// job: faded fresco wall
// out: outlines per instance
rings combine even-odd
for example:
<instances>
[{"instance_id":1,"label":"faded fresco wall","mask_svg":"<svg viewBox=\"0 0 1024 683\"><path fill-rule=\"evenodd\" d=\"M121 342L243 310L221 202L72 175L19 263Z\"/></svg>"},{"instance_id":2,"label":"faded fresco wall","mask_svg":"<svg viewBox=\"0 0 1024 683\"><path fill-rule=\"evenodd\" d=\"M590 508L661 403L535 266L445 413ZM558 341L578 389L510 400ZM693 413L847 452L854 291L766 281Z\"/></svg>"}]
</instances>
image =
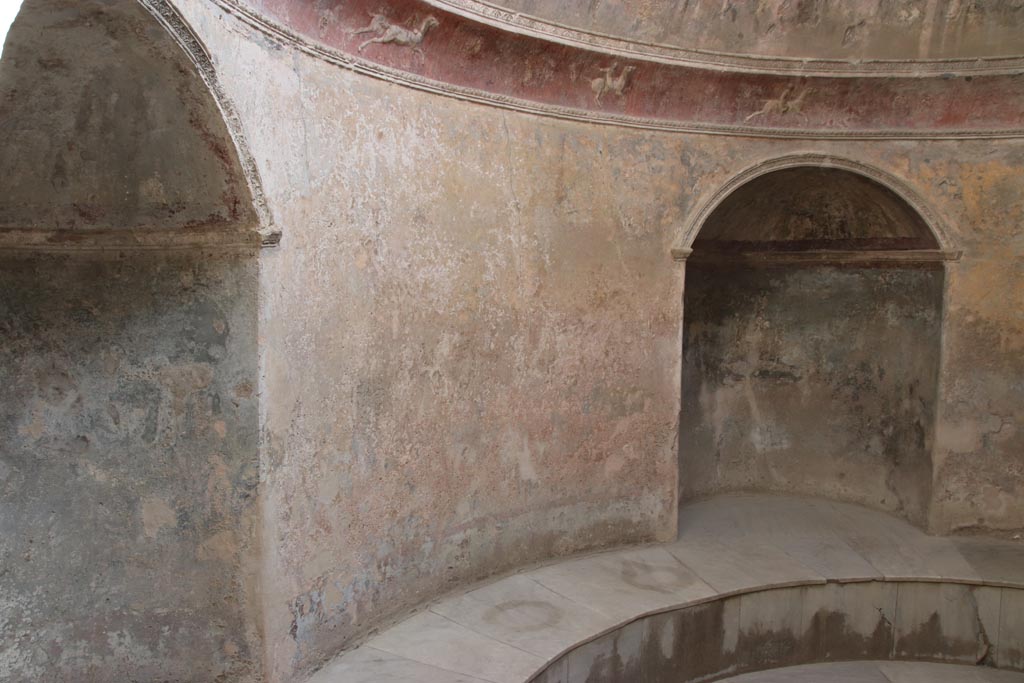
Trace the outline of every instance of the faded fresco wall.
<instances>
[{"instance_id":1,"label":"faded fresco wall","mask_svg":"<svg viewBox=\"0 0 1024 683\"><path fill-rule=\"evenodd\" d=\"M710 147L720 149L692 193L700 205L742 169L766 159L810 149L872 165L910 184L940 221L950 244L964 253L960 259L946 264L938 411L932 456L933 474L929 527L933 532L1017 532L1024 528L1024 461L1020 457L1023 434L1014 426L1020 423L1024 372L1019 351L1024 338L1019 311L1024 298L1024 276L1019 255L1024 244L1024 183L1019 170L1024 167L1024 146L1017 140L987 141L964 140L874 143L843 143L711 142Z\"/></svg>"},{"instance_id":2,"label":"faded fresco wall","mask_svg":"<svg viewBox=\"0 0 1024 683\"><path fill-rule=\"evenodd\" d=\"M259 670L258 616L255 592L257 450L256 269L252 256L135 255L2 256L0 269L0 567L0 680L22 682L162 680L173 681L252 680Z\"/></svg>"},{"instance_id":3,"label":"faded fresco wall","mask_svg":"<svg viewBox=\"0 0 1024 683\"><path fill-rule=\"evenodd\" d=\"M401 611L472 580L540 560L590 548L673 537L674 527L682 269L668 256L681 215L677 194L690 172L658 136L624 135L617 129L567 125L435 98L367 79L240 34L221 34L218 19L200 12L189 17L219 52L223 80L260 139L250 135L284 239L278 249L261 253L261 331L264 408L264 584L268 677L286 681Z\"/></svg>"},{"instance_id":4,"label":"faded fresco wall","mask_svg":"<svg viewBox=\"0 0 1024 683\"><path fill-rule=\"evenodd\" d=\"M305 59L295 64L303 90L294 102L306 120L306 198L290 203L288 244L263 258L263 369L268 400L265 424L267 591L266 618L271 675L283 675L317 662L375 622L473 579L581 549L672 537L674 527L674 485L681 270L667 258L678 208L656 198L673 192L684 170L661 163L647 141L439 102L425 107L419 95L351 76ZM651 183L650 167L662 167L665 176Z\"/></svg>"},{"instance_id":5,"label":"faded fresco wall","mask_svg":"<svg viewBox=\"0 0 1024 683\"><path fill-rule=\"evenodd\" d=\"M90 676L246 680L264 665L266 681L291 681L408 609L474 579L585 549L673 537L678 475L679 419L683 348L683 267L670 258L689 216L740 170L785 154L807 151L862 161L905 179L940 216L964 259L946 266L929 525L936 531L1024 529L1021 417L1024 337L1021 253L1024 243L1024 146L1021 142L776 140L657 132L570 122L493 109L393 85L345 70L258 31L205 0L182 0L179 4L209 50L224 88L239 112L284 241L255 259L212 255L7 258L0 272L0 383L12 398L0 404L1 553L4 614L0 672L34 680ZM204 160L193 179L213 179L191 196L228 211L215 165ZM937 313L896 306L897 318L911 317L931 343L923 357L934 360ZM939 284L931 273L919 281L883 280L872 285L892 297L902 284L934 302ZM830 492L880 505L881 479L872 475L861 490L834 484ZM120 215L129 224L137 207L161 208L163 199L142 193ZM861 305L850 271L836 295ZM82 120L104 131L103 109L88 105ZM806 272L778 291L806 297ZM714 283L690 268L692 297ZM927 491L929 483L912 476L900 490ZM865 307L863 322L883 335L882 322ZM188 225L202 201L173 216ZM683 465L684 487L702 480Z\"/></svg>"},{"instance_id":6,"label":"faded fresco wall","mask_svg":"<svg viewBox=\"0 0 1024 683\"><path fill-rule=\"evenodd\" d=\"M988 507L991 500L1020 496L1024 484L1011 427L991 439L988 409L1019 415L1016 313L966 294L987 282L1009 292L1021 288L1015 256L979 245L1020 241L1020 142L899 142L785 141L668 134L558 121L467 104L359 76L278 42L196 0L181 5L212 53L225 87L239 109L274 212L286 236L278 249L261 252L260 322L262 415L263 601L268 680L289 680L416 604L473 579L586 548L670 537L673 531L681 361L682 268L669 257L687 217L742 168L788 153L813 151L862 161L907 180L943 218L965 258L948 266L932 521L936 530L956 527L966 519L988 528L1024 527L1019 506ZM988 317L993 335L979 340L972 321ZM922 282L922 295L935 296L934 282ZM993 488L986 502L975 496L985 485ZM979 389L991 380L997 387L990 397ZM976 387L961 397L956 385Z\"/></svg>"},{"instance_id":7,"label":"faded fresco wall","mask_svg":"<svg viewBox=\"0 0 1024 683\"><path fill-rule=\"evenodd\" d=\"M680 447L681 498L690 499L729 490L768 490L849 500L903 515L919 524L926 524L931 491L933 442L940 348L943 283L941 265L932 269L766 266L739 268L688 264L686 281L683 389Z\"/></svg>"}]
</instances>

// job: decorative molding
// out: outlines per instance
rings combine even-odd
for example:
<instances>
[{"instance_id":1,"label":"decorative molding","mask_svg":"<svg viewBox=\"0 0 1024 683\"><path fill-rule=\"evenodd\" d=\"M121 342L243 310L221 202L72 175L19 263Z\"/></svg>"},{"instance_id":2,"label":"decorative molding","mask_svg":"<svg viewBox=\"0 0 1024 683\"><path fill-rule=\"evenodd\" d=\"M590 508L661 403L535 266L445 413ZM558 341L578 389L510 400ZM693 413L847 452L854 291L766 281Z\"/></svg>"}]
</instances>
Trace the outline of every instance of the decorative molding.
<instances>
[{"instance_id":1,"label":"decorative molding","mask_svg":"<svg viewBox=\"0 0 1024 683\"><path fill-rule=\"evenodd\" d=\"M637 113L637 102L652 97L652 91L636 92L646 84L637 82L640 74L630 73L627 97L595 101L592 79L567 76L567 83L581 91L573 94L577 107L500 92L503 85L516 80L506 74L487 79L489 89L449 82L415 73L416 68L436 76L444 71L437 66L444 63L445 54L427 50L426 58L418 60L430 64L428 69L393 57L391 53L381 56L382 61L390 59L392 63L379 63L359 55L356 44L341 49L327 45L265 16L249 7L244 0L211 0L222 10L279 44L288 46L313 57L367 76L422 91L489 106L566 120L658 131L746 137L823 140L950 139L995 139L1024 137L1024 126L934 129L927 127L913 128L912 117L905 117L908 128L862 127L844 121L827 128L809 122L808 109L800 99L801 113L785 106L774 118L783 120L788 113L797 114L806 127L755 125L743 121L743 116L753 113L757 106L764 107L765 99L752 100L753 107L735 118L737 122L694 120L684 112L677 118L647 116ZM679 89L686 78L709 74L678 66L684 71L677 74L660 74L661 81ZM790 77L748 75L746 79L771 79L756 87L767 88L773 83L803 83L805 78L795 79ZM995 103L1014 122L1022 117L1011 101ZM502 68L522 69L513 56L506 56L504 64L491 60ZM908 87L924 82L947 83L947 79L918 79L907 79ZM475 28L454 26L450 20L445 28L453 35L459 31L470 32ZM580 53L589 65L602 57L600 53ZM423 0L403 0L403 6L421 4ZM918 106L912 95L904 98L909 106ZM820 92L820 99L829 103L830 93ZM686 102L699 102L709 98L703 97ZM749 93L752 84L741 86ZM343 34L351 37L351 26ZM660 110L657 103L651 109ZM168 0L139 0L149 2ZM348 11L355 12L355 4Z\"/></svg>"},{"instance_id":2,"label":"decorative molding","mask_svg":"<svg viewBox=\"0 0 1024 683\"><path fill-rule=\"evenodd\" d=\"M233 104L219 83L215 67L207 50L190 25L169 0L137 0L167 31L193 63L214 99L221 113L233 142L252 200L258 221L259 243L263 246L275 246L280 242L281 232L275 225L265 194L257 165L248 145L241 120Z\"/></svg>"},{"instance_id":3,"label":"decorative molding","mask_svg":"<svg viewBox=\"0 0 1024 683\"><path fill-rule=\"evenodd\" d=\"M584 49L599 51L621 57L698 68L747 73L781 75L857 77L995 75L1017 74L1024 71L1024 55L968 58L850 60L785 57L723 52L690 48L624 38L574 27L524 13L508 10L481 0L422 0L428 4L464 17L509 31Z\"/></svg>"},{"instance_id":4,"label":"decorative molding","mask_svg":"<svg viewBox=\"0 0 1024 683\"><path fill-rule=\"evenodd\" d=\"M812 152L804 152L767 159L745 169L716 190L708 199L704 200L697 211L693 213L684 225L677 246L672 249L673 258L685 260L690 251L700 229L714 210L739 187L760 176L783 169L799 167L818 167L845 170L868 178L887 188L898 196L917 212L926 223L939 244L939 252L947 254L960 254L950 233L942 220L913 188L898 178L882 170L863 163L831 155Z\"/></svg>"},{"instance_id":5,"label":"decorative molding","mask_svg":"<svg viewBox=\"0 0 1024 683\"><path fill-rule=\"evenodd\" d=\"M720 265L768 266L779 265L840 265L844 264L859 265L907 265L959 261L962 251L930 250L817 250L795 251L748 251L736 252L709 250L687 251L689 250L672 250L673 260Z\"/></svg>"},{"instance_id":6,"label":"decorative molding","mask_svg":"<svg viewBox=\"0 0 1024 683\"><path fill-rule=\"evenodd\" d=\"M679 262L686 262L693 253L693 249L689 248L672 248L670 252L674 261Z\"/></svg>"},{"instance_id":7,"label":"decorative molding","mask_svg":"<svg viewBox=\"0 0 1024 683\"><path fill-rule=\"evenodd\" d=\"M87 230L77 231L60 230L0 228L0 253L11 252L56 253L161 251L188 251L199 250L222 251L254 251L263 246L264 236L256 232L225 231L221 226L198 230L186 229Z\"/></svg>"}]
</instances>

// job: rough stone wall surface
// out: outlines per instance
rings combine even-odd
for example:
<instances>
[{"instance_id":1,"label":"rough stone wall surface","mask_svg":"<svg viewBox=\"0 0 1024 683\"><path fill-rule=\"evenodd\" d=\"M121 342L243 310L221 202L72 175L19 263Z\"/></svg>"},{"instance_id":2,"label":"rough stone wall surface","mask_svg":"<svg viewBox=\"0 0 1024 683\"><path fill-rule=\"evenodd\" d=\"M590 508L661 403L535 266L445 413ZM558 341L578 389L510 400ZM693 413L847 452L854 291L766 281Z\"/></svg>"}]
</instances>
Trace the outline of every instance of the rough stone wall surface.
<instances>
[{"instance_id":1,"label":"rough stone wall surface","mask_svg":"<svg viewBox=\"0 0 1024 683\"><path fill-rule=\"evenodd\" d=\"M1020 306L1005 303L1020 292L1021 142L883 142L794 141L669 134L572 123L476 106L391 85L338 68L269 38L198 0L183 0L180 5L212 53L222 82L239 111L284 240L278 249L262 252L260 282L264 630L268 680L290 680L402 611L461 583L545 558L593 547L669 537L673 530L681 363L682 269L669 258L686 218L742 168L793 152L813 152L858 160L906 180L943 217L965 257L947 269L932 524L938 530L974 526L1003 529L1024 527L1019 439L1012 425L1021 417Z\"/></svg>"},{"instance_id":2,"label":"rough stone wall surface","mask_svg":"<svg viewBox=\"0 0 1024 683\"><path fill-rule=\"evenodd\" d=\"M914 0L909 2L892 0L800 0L760 0L745 2L681 2L677 0L647 0L640 2L613 0L500 0L496 4L584 30L696 50L794 58L845 59L927 59L1014 56L1024 53L1024 43L1019 30L1024 17L1024 6L1016 0Z\"/></svg>"},{"instance_id":3,"label":"rough stone wall surface","mask_svg":"<svg viewBox=\"0 0 1024 683\"><path fill-rule=\"evenodd\" d=\"M0 612L0 679L11 683L254 680L259 675L258 606L255 601L257 446L256 305L256 259L251 257L136 255L123 256L3 256L0 262Z\"/></svg>"},{"instance_id":4,"label":"rough stone wall surface","mask_svg":"<svg viewBox=\"0 0 1024 683\"><path fill-rule=\"evenodd\" d=\"M71 236L90 231L252 228L256 222L251 198L231 137L215 102L190 60L166 30L135 0L26 0L8 35L0 64L0 118L5 128L0 153L0 229L66 231Z\"/></svg>"},{"instance_id":5,"label":"rough stone wall surface","mask_svg":"<svg viewBox=\"0 0 1024 683\"><path fill-rule=\"evenodd\" d=\"M689 264L686 281L683 386L680 446L681 498L695 498L729 490L753 488L850 500L901 514L919 524L926 524L931 491L931 457L937 396L943 288L942 269L818 267L712 267Z\"/></svg>"}]
</instances>

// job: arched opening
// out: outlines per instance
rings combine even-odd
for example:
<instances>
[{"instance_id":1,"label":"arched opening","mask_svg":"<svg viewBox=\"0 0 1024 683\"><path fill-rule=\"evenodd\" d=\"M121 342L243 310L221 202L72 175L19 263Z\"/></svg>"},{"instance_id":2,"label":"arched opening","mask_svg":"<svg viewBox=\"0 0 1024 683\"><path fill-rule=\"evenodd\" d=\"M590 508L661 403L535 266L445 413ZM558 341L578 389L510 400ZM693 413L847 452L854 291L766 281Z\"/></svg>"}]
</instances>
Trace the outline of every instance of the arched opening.
<instances>
[{"instance_id":1,"label":"arched opening","mask_svg":"<svg viewBox=\"0 0 1024 683\"><path fill-rule=\"evenodd\" d=\"M858 502L900 514L917 523L925 522L931 494L931 450L937 395L944 270L938 241L924 218L900 196L878 182L849 170L814 165L773 170L745 182L723 199L702 223L686 266L680 454L680 498L686 500L726 491L752 490L802 493Z\"/></svg>"}]
</instances>

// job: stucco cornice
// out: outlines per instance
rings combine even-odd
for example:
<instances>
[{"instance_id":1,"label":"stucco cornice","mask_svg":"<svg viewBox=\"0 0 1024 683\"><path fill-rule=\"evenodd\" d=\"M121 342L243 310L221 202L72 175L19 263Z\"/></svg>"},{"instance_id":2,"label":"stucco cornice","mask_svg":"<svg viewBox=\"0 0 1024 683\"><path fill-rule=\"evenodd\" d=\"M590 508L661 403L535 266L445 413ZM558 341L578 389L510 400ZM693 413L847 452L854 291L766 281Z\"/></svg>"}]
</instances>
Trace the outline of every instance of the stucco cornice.
<instances>
[{"instance_id":1,"label":"stucco cornice","mask_svg":"<svg viewBox=\"0 0 1024 683\"><path fill-rule=\"evenodd\" d=\"M108 253L150 251L233 251L248 252L265 246L262 236L255 232L224 231L221 226L211 226L204 229L150 229L84 230L80 231L6 228L0 229L0 252L63 253L80 253L103 252Z\"/></svg>"},{"instance_id":2,"label":"stucco cornice","mask_svg":"<svg viewBox=\"0 0 1024 683\"><path fill-rule=\"evenodd\" d=\"M1024 136L1024 70L997 69L983 76L953 76L943 70L942 77L887 73L885 78L847 73L840 76L781 73L749 73L733 67L656 60L647 55L624 55L596 43L583 45L521 31L453 6L463 0L395 0L384 6L370 0L352 0L327 11L308 0L213 0L219 7L266 36L327 62L392 83L472 102L555 118L652 130L753 137L826 140L1010 138ZM405 35L404 42L391 40L396 31ZM430 17L435 21L420 32L420 25Z\"/></svg>"}]
</instances>

